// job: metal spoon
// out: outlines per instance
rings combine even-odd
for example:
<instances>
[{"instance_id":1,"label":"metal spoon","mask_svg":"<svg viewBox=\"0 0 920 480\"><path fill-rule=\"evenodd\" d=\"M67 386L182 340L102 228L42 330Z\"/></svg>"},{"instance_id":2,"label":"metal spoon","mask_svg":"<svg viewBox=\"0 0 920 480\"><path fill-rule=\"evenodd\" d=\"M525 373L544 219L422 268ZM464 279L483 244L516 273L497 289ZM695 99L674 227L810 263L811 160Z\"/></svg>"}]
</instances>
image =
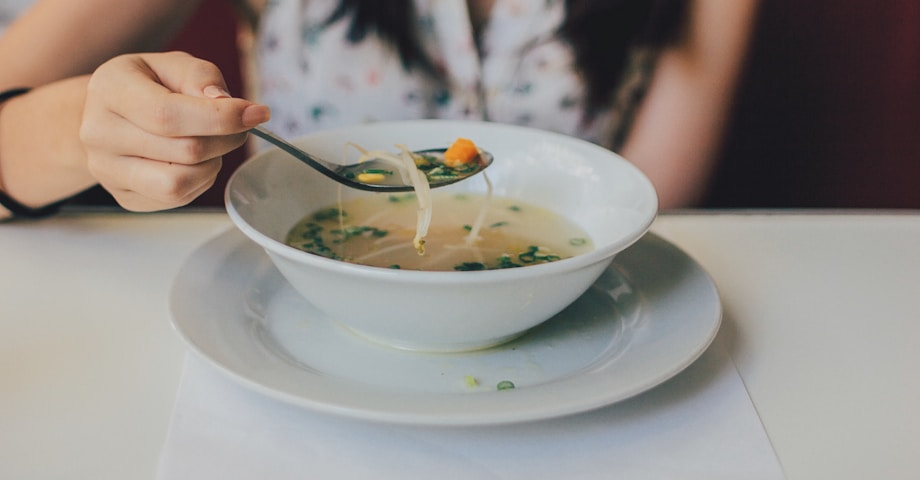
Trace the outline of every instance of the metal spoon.
<instances>
[{"instance_id":1,"label":"metal spoon","mask_svg":"<svg viewBox=\"0 0 920 480\"><path fill-rule=\"evenodd\" d=\"M328 162L306 152L283 139L276 134L262 127L255 127L249 132L271 143L330 178L350 187L363 190L379 192L395 192L412 191L414 186L404 183L400 175L385 175L381 181L373 183L358 181L359 174L384 170L392 172L393 166L387 163L377 160L370 160L357 164L341 165ZM450 175L435 175L429 172L425 172L431 188L435 188L451 184L477 174L489 166L493 160L493 156L489 152L481 151L477 165L472 168L461 171L451 171ZM438 159L443 160L443 155L447 148L433 149L416 151L412 153L435 159L436 164Z\"/></svg>"}]
</instances>

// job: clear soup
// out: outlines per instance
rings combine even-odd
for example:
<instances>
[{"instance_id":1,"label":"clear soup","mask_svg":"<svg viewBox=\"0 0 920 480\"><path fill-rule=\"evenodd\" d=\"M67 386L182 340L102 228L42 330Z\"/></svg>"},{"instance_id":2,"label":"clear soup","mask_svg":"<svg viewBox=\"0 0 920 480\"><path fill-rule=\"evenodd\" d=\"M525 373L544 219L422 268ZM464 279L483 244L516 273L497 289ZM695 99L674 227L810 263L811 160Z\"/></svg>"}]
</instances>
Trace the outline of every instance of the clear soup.
<instances>
[{"instance_id":1,"label":"clear soup","mask_svg":"<svg viewBox=\"0 0 920 480\"><path fill-rule=\"evenodd\" d=\"M290 230L285 242L290 246L325 257L368 266L431 271L482 270L519 267L556 261L594 250L593 242L583 229L552 211L513 199L475 194L459 194L431 192L433 213L424 245L424 253L420 254L413 244L416 228L418 205L414 194L366 196L346 201L339 205L333 205L307 215Z\"/></svg>"}]
</instances>

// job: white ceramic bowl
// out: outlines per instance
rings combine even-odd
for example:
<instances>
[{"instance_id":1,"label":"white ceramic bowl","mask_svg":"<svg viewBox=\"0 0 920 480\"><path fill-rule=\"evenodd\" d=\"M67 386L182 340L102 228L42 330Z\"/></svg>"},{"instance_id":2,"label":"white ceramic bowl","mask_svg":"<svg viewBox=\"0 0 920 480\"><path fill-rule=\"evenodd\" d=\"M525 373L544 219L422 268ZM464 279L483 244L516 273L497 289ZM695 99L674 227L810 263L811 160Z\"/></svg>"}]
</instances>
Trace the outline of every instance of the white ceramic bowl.
<instances>
[{"instance_id":1,"label":"white ceramic bowl","mask_svg":"<svg viewBox=\"0 0 920 480\"><path fill-rule=\"evenodd\" d=\"M639 239L647 230L657 214L657 195L649 180L632 165L612 152L584 141L545 131L492 123L424 120L420 121L378 123L316 133L294 141L307 150L331 160L341 159L346 142L354 142L368 148L392 149L399 142L414 150L444 146L461 136L473 139L480 147L493 153L496 159L486 172L494 185L494 193L553 210L574 221L591 236L596 250L552 263L500 270L453 272L424 272L361 266L313 255L286 245L283 241L290 228L308 213L335 203L339 185L275 148L250 158L232 175L225 194L229 217L243 233L264 248L277 268L298 292L331 318L365 337L394 347L433 351L459 351L483 348L504 342L551 318L585 292L618 253ZM480 176L446 187L455 191L485 192L485 183ZM372 193L343 188L344 198Z\"/></svg>"}]
</instances>

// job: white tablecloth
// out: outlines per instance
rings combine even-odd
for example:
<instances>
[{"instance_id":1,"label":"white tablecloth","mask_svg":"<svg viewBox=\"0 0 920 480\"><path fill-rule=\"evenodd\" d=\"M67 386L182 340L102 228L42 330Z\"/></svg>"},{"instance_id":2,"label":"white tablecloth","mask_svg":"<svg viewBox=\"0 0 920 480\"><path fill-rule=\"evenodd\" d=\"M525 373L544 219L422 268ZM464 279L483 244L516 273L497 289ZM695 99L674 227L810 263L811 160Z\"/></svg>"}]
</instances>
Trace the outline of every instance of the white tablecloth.
<instances>
[{"instance_id":1,"label":"white tablecloth","mask_svg":"<svg viewBox=\"0 0 920 480\"><path fill-rule=\"evenodd\" d=\"M188 349L169 325L168 298L173 279L190 252L231 224L223 213L169 213L148 215L71 212L40 222L9 223L0 227L0 479L114 480L168 478L183 468L212 462L194 478L242 477L253 468L302 468L301 478L316 478L323 469L343 467L341 475L376 461L381 474L409 456L394 445L422 445L423 453L467 460L471 479L485 466L506 465L509 471L551 473L591 466L664 470L680 463L685 471L661 473L660 477L687 478L692 460L711 469L747 466L751 473L730 478L762 478L778 471L763 437L751 444L741 433L756 434L761 423L789 480L916 479L920 470L917 441L920 436L920 375L920 215L916 212L866 212L704 212L662 215L653 229L693 256L712 275L722 295L725 317L719 338L738 371L714 349L669 383L627 402L591 414L506 428L439 430L374 425L323 416L272 401L241 388L187 353ZM281 439L294 439L262 458L252 448ZM660 454L650 466L640 452ZM743 451L760 453L754 460L735 455ZM354 455L358 450L375 454L363 460ZM727 412L708 407L730 404ZM230 432L245 437L234 444Z\"/></svg>"},{"instance_id":2,"label":"white tablecloth","mask_svg":"<svg viewBox=\"0 0 920 480\"><path fill-rule=\"evenodd\" d=\"M624 402L592 412L554 419L507 426L443 427L400 426L335 417L288 405L242 388L193 353L187 359L173 418L159 470L159 480L218 478L225 480L263 478L276 480L295 479L461 479L575 479L782 479L782 470L735 367L719 340L697 362L665 384Z\"/></svg>"}]
</instances>

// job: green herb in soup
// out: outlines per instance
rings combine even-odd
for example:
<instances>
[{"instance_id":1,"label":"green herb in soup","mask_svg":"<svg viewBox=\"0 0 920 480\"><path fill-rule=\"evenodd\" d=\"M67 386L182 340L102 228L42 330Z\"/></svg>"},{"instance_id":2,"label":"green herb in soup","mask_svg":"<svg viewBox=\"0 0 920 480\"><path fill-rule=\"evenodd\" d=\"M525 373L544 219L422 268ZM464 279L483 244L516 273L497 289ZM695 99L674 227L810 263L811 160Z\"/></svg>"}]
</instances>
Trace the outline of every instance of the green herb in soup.
<instances>
[{"instance_id":1,"label":"green herb in soup","mask_svg":"<svg viewBox=\"0 0 920 480\"><path fill-rule=\"evenodd\" d=\"M523 203L519 200L467 193L459 195L442 192L431 192L433 214L425 239L425 253L420 255L412 243L416 232L417 206L411 197L374 195L361 197L343 202L340 208L336 206L323 208L307 216L291 229L287 238L287 244L311 253L342 261L385 268L436 271L474 271L511 268L548 263L593 250L593 244L586 232L570 221L547 209Z\"/></svg>"}]
</instances>

